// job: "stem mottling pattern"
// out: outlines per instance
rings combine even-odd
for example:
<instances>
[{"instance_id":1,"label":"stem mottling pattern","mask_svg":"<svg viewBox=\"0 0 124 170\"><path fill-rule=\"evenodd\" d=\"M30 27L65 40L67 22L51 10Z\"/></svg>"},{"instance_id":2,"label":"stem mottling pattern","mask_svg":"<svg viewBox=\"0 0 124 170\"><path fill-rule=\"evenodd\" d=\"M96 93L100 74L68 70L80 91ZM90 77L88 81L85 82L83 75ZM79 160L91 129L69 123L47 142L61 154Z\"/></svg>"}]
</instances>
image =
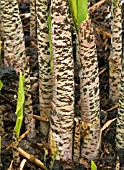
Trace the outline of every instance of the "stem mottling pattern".
<instances>
[{"instance_id":1,"label":"stem mottling pattern","mask_svg":"<svg viewBox=\"0 0 124 170\"><path fill-rule=\"evenodd\" d=\"M73 133L73 129L74 107L74 79L73 60L72 53L71 38L70 25L68 20L69 18L68 7L67 0L53 0L51 1L52 11L52 36L53 58L53 65L54 69L53 78L53 91L52 108L53 112L51 116L51 128L50 133L52 141L51 141L50 142L52 148L52 142L53 140L54 142L54 153L57 149L58 150L58 154L56 158L58 160L72 160L72 147L73 139L72 141Z\"/></svg>"},{"instance_id":2,"label":"stem mottling pattern","mask_svg":"<svg viewBox=\"0 0 124 170\"><path fill-rule=\"evenodd\" d=\"M120 93L120 83L122 68L122 20L121 22L122 17L121 4L121 0L117 0L116 4L114 6L113 3L114 3L112 0L112 18L111 29L112 33L111 44L111 54L109 58L109 83L110 89L109 93L110 99L111 97L114 102L118 102Z\"/></svg>"},{"instance_id":3,"label":"stem mottling pattern","mask_svg":"<svg viewBox=\"0 0 124 170\"><path fill-rule=\"evenodd\" d=\"M93 28L90 20L85 20L87 21L83 21L79 29L79 34L78 32L79 40L79 52L81 65L81 69L79 74L80 78L80 97L81 111L81 115L82 123L81 121L82 130L81 134L83 141L81 148L81 157L84 159L93 160L98 154L98 150L99 148L98 143L100 135L100 125L99 114L100 110L99 91L99 83L98 66L97 55L96 51L95 38L93 32Z\"/></svg>"},{"instance_id":4,"label":"stem mottling pattern","mask_svg":"<svg viewBox=\"0 0 124 170\"><path fill-rule=\"evenodd\" d=\"M25 119L26 129L30 128L31 131L29 135L28 133L28 138L33 138L35 135L35 125L33 117L33 112L30 85L30 72L29 61L27 57L26 56L25 49L25 45L23 29L21 20L19 14L19 9L18 4L16 0L9 0L11 1L5 0L1 0L2 18L3 35L4 41L4 65L7 66L14 68L18 73L21 69L22 70L25 76L25 93L26 91L25 98L25 106L24 110L25 114Z\"/></svg>"},{"instance_id":5,"label":"stem mottling pattern","mask_svg":"<svg viewBox=\"0 0 124 170\"><path fill-rule=\"evenodd\" d=\"M36 3L37 21L37 30L38 48L38 54L39 72L39 92L40 110L40 115L44 118L49 119L50 117L50 108L52 96L52 74L50 64L50 57L49 42L50 36L49 38L48 29L48 22L47 24L48 16L48 7L47 0L37 0ZM49 128L49 123L41 122L40 125L41 132L44 136L45 137L47 136Z\"/></svg>"}]
</instances>

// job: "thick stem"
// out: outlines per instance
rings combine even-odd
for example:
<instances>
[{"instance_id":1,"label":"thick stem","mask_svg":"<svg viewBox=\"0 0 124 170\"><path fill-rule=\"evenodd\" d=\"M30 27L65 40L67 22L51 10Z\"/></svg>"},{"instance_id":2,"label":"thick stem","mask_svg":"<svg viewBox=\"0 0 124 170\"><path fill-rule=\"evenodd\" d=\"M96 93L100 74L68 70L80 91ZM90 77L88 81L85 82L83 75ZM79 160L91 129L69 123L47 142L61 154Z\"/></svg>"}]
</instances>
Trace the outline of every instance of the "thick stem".
<instances>
[{"instance_id":1,"label":"thick stem","mask_svg":"<svg viewBox=\"0 0 124 170\"><path fill-rule=\"evenodd\" d=\"M117 0L117 2L118 3L114 4L114 0L113 0L112 5L112 16L111 29L112 33L111 44L111 53L109 59L109 83L110 89L109 93L110 99L111 97L114 102L118 102L120 93L120 83L122 68L122 63L121 65L122 59L122 20L121 22L122 17L121 4L121 0Z\"/></svg>"},{"instance_id":2,"label":"thick stem","mask_svg":"<svg viewBox=\"0 0 124 170\"><path fill-rule=\"evenodd\" d=\"M67 0L63 0L55 1L57 0L53 0L51 1L52 11L52 35L53 57L53 63L54 67L53 80L53 91L52 108L53 112L51 116L51 127L50 136L52 140L50 140L50 144L53 149L54 147L52 155L57 150L58 150L58 154L56 158L58 160L63 160L67 161L68 160L72 161L72 147L73 139L72 141L73 133L73 129L74 107L74 77L73 62L72 53L71 38L70 25L68 19L69 17L67 5ZM52 142L52 141L54 141L54 146Z\"/></svg>"},{"instance_id":3,"label":"thick stem","mask_svg":"<svg viewBox=\"0 0 124 170\"><path fill-rule=\"evenodd\" d=\"M38 54L39 72L39 92L40 110L40 114L43 118L48 119L50 118L50 107L52 96L52 76L50 64L50 57L49 42L50 36L49 38L48 29L48 22L47 24L48 18L48 7L47 0L37 0L36 3L37 21L37 29L38 47ZM49 123L43 122L40 123L40 128L41 132L45 138L47 136L49 129Z\"/></svg>"},{"instance_id":4,"label":"thick stem","mask_svg":"<svg viewBox=\"0 0 124 170\"><path fill-rule=\"evenodd\" d=\"M81 69L79 74L80 78L80 99L81 109L82 129L83 129L81 134L83 141L81 148L81 156L83 159L85 158L89 160L94 159L98 154L99 147L98 144L99 139L100 135L100 125L99 114L100 110L99 91L99 84L98 65L96 49L95 40L93 32L93 28L90 20L85 20L87 21L83 21L79 29L79 34L78 32L79 40L79 52L81 64Z\"/></svg>"},{"instance_id":5,"label":"thick stem","mask_svg":"<svg viewBox=\"0 0 124 170\"><path fill-rule=\"evenodd\" d=\"M1 0L2 18L3 35L4 39L4 65L6 66L13 67L18 73L21 69L22 70L25 76L25 89L26 93L25 106L24 112L25 110L25 118L26 128L27 130L30 126L31 133L29 135L28 133L28 138L32 138L35 137L35 125L33 117L33 112L31 95L29 67L29 61L27 61L28 59L26 58L25 45L24 36L22 24L19 14L19 9L18 4L16 0L9 0L11 1L5 0Z\"/></svg>"}]
</instances>

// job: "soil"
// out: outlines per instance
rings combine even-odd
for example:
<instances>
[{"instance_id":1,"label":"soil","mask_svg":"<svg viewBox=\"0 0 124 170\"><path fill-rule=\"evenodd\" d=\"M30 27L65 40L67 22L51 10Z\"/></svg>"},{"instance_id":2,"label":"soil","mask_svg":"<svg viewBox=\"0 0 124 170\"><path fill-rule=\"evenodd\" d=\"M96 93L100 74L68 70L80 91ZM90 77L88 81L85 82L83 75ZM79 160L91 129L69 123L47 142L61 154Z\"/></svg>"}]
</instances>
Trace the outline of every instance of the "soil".
<instances>
[{"instance_id":1,"label":"soil","mask_svg":"<svg viewBox=\"0 0 124 170\"><path fill-rule=\"evenodd\" d=\"M117 112L117 103L113 103L111 99L109 99L109 68L108 61L110 53L111 45L111 38L108 36L111 35L111 25L110 27L111 18L106 19L106 16L109 14L111 1L109 0L103 4L95 11L91 15L92 22L94 26L95 30L96 41L98 58L99 66L100 88L100 100L101 110L100 114L101 128L108 121L116 118ZM4 85L0 93L0 109L3 115L4 129L4 133L2 136L1 166L1 170L6 170L8 169L13 158L11 149L7 150L6 149L11 143L13 130L15 125L16 118L15 114L17 98L18 82L18 76L15 71L15 70L10 67L5 67L3 64L3 59L1 57L0 70L0 78ZM30 71L31 79L32 90L33 108L34 114L39 115L39 110L38 87L37 85L38 81L38 70L37 49L35 45L37 40L30 37L29 26L30 19L28 18L21 17L23 24L24 31L25 35L26 48L26 52L30 59L31 73ZM102 138L100 154L99 158L95 162L98 169L103 170L109 169L114 170L117 164L116 159L117 154L116 153L115 141L116 127L116 121L113 121L110 125L106 127L102 134ZM44 162L44 158L45 148L47 148L47 145L41 141L41 137L39 133L39 122L37 119L36 126L37 132L37 136L35 140L30 141L25 138L20 143L20 147L37 158ZM84 170L87 168L81 162L74 164L63 163L55 161L53 168L55 170L69 169L76 170ZM78 103L80 95L79 92L79 70L76 61L75 62L75 88L76 92L75 101L75 114L78 114L78 110L79 108ZM19 6L21 14L25 13L29 13L29 7L30 5L28 1L21 1ZM32 170L41 169L31 162L27 162L24 168L26 170L30 169ZM52 158L50 154L46 155L46 164L48 168ZM25 128L23 123L21 130L21 134L25 133ZM98 1L93 0L95 1L91 1L91 6ZM109 34L107 37L104 33L103 30ZM123 22L124 20L124 9L123 11ZM74 47L74 54L75 56L75 45ZM123 31L124 29L124 21L123 23ZM123 46L124 44L124 37L123 39ZM2 51L2 56L3 58L3 49ZM74 55L74 60L76 59ZM21 156L21 161L23 158Z\"/></svg>"}]
</instances>

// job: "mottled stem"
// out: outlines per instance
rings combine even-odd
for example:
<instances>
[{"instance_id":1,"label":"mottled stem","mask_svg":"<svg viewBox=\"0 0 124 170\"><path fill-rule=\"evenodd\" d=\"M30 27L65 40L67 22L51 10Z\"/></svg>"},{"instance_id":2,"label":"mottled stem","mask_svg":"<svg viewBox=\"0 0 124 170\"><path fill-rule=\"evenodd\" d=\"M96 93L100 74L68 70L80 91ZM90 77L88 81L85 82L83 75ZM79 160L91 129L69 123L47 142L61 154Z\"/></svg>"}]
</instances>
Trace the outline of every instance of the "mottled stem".
<instances>
[{"instance_id":1,"label":"mottled stem","mask_svg":"<svg viewBox=\"0 0 124 170\"><path fill-rule=\"evenodd\" d=\"M30 3L30 15L31 13L30 20L30 36L35 37L36 37L36 0L31 0Z\"/></svg>"},{"instance_id":2,"label":"mottled stem","mask_svg":"<svg viewBox=\"0 0 124 170\"><path fill-rule=\"evenodd\" d=\"M117 0L117 2L113 0L112 3L112 10L111 8L112 14L111 31L112 32L111 45L111 53L109 59L109 85L110 89L109 92L109 96L113 101L114 102L118 102L120 93L120 83L122 68L122 63L121 65L122 59L122 20L121 22L122 17L121 4L121 0Z\"/></svg>"},{"instance_id":3,"label":"mottled stem","mask_svg":"<svg viewBox=\"0 0 124 170\"><path fill-rule=\"evenodd\" d=\"M55 1L57 0L53 0L51 1L52 11L52 30L53 62L53 66L54 70L53 77L53 91L52 108L53 112L51 116L51 122L50 139L51 137L50 143L53 150L52 149L52 153L53 155L57 149L58 153L56 159L59 160L72 161L72 145L73 141L72 136L73 138L73 129L74 107L74 73L72 52L71 39L70 25L68 19L69 17L67 5L67 0L63 0ZM54 146L52 142L52 141L54 141Z\"/></svg>"},{"instance_id":4,"label":"mottled stem","mask_svg":"<svg viewBox=\"0 0 124 170\"><path fill-rule=\"evenodd\" d=\"M27 130L30 126L31 132L30 134L28 134L28 138L32 138L35 137L35 125L33 117L33 110L32 106L30 82L29 63L27 56L26 58L25 45L24 36L22 24L19 14L19 9L18 4L16 0L9 0L11 1L5 0L1 0L2 18L2 24L4 43L4 65L9 67L13 67L18 73L21 69L22 70L25 76L25 89L26 93L25 106L25 117L26 123L25 121L26 127Z\"/></svg>"},{"instance_id":5,"label":"mottled stem","mask_svg":"<svg viewBox=\"0 0 124 170\"><path fill-rule=\"evenodd\" d=\"M93 28L90 20L86 20L85 22L84 20L80 26L78 34L79 38L79 52L81 64L81 69L79 74L80 78L80 95L81 115L81 120L82 130L81 134L83 141L81 148L81 157L84 159L93 160L97 155L98 157L99 149L98 143L100 135L100 125L99 114L100 110L99 91L99 84L98 65L96 49L95 38L93 32Z\"/></svg>"},{"instance_id":6,"label":"mottled stem","mask_svg":"<svg viewBox=\"0 0 124 170\"><path fill-rule=\"evenodd\" d=\"M48 119L50 118L50 110L52 95L52 76L50 64L50 57L49 42L50 36L49 38L48 29L48 22L47 24L48 18L48 7L47 0L37 0L36 3L37 21L37 31L38 49L38 55L39 73L39 92L40 110L40 114L43 118ZM41 133L42 133L45 138L46 138L47 135L49 130L49 123L43 122L41 120L40 127Z\"/></svg>"}]
</instances>

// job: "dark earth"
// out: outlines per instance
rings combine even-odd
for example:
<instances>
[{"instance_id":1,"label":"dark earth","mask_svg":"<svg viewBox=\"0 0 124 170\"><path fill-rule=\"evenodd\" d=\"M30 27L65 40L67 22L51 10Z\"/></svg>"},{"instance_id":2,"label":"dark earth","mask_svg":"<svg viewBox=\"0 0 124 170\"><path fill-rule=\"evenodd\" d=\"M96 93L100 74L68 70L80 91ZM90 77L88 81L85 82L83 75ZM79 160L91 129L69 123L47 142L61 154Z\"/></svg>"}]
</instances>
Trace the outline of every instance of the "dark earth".
<instances>
[{"instance_id":1,"label":"dark earth","mask_svg":"<svg viewBox=\"0 0 124 170\"><path fill-rule=\"evenodd\" d=\"M108 59L110 54L111 44L111 37L110 39L111 31L111 25L110 27L111 18L107 19L106 18L110 11L111 4L110 0L107 0L107 2L103 3L97 10L91 13L92 23L94 24L96 40L99 68L100 85L100 89L101 113L100 111L101 128L108 121L112 119L116 118L117 112L117 103L113 103L111 99L109 99L109 70ZM11 143L13 130L14 128L16 119L15 114L17 98L18 82L18 76L12 68L3 66L3 59L1 57L0 66L0 78L4 85L0 93L0 110L2 111L4 124L4 135L2 135L2 141L1 164L1 170L6 170L8 169L13 158L11 149L7 150L6 149ZM33 106L33 110L35 115L39 115L39 110L38 87L38 65L37 56L36 39L33 39L30 35L29 29L30 19L28 18L24 18L22 15L21 19L22 19L25 36L27 57L28 56L30 57L31 75L32 92ZM115 137L116 129L116 121L113 121L110 125L106 127L102 134L101 149L99 158L95 162L98 169L103 170L109 169L110 170L114 170L117 164L116 157ZM46 166L49 167L50 162L52 158L49 150L46 144L42 143L41 138L39 131L39 122L37 119L36 125L37 133L37 137L35 140L29 141L25 138L20 143L20 147L37 158L44 162L45 147L49 153L46 157ZM73 43L73 50L75 65L75 114L78 114L78 110L79 108L78 103L80 95L79 92L79 72L77 64L75 58L75 43ZM63 163L55 161L53 169L56 170L68 169L69 170L86 170L85 166L80 162L76 164ZM19 4L21 14L30 12L29 7L30 6L29 2L23 1ZM28 170L35 170L40 168L34 164L28 161L23 169ZM120 156L121 169L124 169L123 160L124 158ZM25 133L24 123L21 129L21 134ZM99 1L91 0L91 6ZM123 11L123 33L124 31L124 10ZM123 151L121 150L119 155L123 155ZM124 45L124 33L123 35L123 47ZM73 41L75 41L75 37L73 34ZM3 58L3 49L2 51L2 56ZM124 3L122 8L124 9ZM21 161L23 158L21 156ZM109 33L108 35L105 33Z\"/></svg>"}]
</instances>

